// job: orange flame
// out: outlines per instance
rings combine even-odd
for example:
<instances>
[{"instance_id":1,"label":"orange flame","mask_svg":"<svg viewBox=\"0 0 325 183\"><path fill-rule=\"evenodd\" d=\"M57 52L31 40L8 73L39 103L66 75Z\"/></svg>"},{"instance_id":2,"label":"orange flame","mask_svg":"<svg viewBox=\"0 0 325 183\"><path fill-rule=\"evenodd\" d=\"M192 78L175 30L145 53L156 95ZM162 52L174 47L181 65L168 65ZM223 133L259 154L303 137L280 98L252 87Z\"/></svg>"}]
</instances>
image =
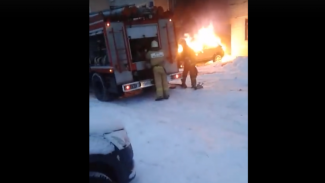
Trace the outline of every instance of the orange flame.
<instances>
[{"instance_id":1,"label":"orange flame","mask_svg":"<svg viewBox=\"0 0 325 183\"><path fill-rule=\"evenodd\" d=\"M214 48L220 45L225 52L226 50L226 46L221 43L221 39L214 33L214 28L212 24L211 23L206 27L202 27L202 28L198 30L197 34L195 34L192 38L188 33L184 34L184 39L189 47L197 53L202 52L206 49L213 48ZM234 58L233 56L225 54L225 55L221 61L222 62L228 62L233 60ZM181 53L183 50L182 44L181 46L179 43L178 48L178 53Z\"/></svg>"},{"instance_id":2,"label":"orange flame","mask_svg":"<svg viewBox=\"0 0 325 183\"><path fill-rule=\"evenodd\" d=\"M188 46L196 52L196 53L201 52L205 49L214 48L218 46L219 45L223 47L224 50L225 46L223 45L222 44L220 38L214 33L214 29L212 24L210 22L209 26L199 29L197 34L194 35L194 37L192 37L188 34L184 34L184 38ZM182 49L181 45L179 45L178 52L181 53L183 49Z\"/></svg>"}]
</instances>

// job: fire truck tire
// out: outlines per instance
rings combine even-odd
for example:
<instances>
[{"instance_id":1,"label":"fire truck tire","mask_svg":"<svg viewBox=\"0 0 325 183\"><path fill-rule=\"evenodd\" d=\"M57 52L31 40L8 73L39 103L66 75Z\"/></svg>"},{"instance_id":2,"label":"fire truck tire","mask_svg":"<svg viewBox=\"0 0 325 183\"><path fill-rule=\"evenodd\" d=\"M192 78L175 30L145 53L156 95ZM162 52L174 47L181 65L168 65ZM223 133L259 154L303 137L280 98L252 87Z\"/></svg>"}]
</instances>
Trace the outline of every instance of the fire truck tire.
<instances>
[{"instance_id":1,"label":"fire truck tire","mask_svg":"<svg viewBox=\"0 0 325 183\"><path fill-rule=\"evenodd\" d=\"M103 101L111 101L115 99L114 94L113 94L109 92L104 84L103 79L99 74L95 73L92 77L92 87L95 95L98 100Z\"/></svg>"}]
</instances>

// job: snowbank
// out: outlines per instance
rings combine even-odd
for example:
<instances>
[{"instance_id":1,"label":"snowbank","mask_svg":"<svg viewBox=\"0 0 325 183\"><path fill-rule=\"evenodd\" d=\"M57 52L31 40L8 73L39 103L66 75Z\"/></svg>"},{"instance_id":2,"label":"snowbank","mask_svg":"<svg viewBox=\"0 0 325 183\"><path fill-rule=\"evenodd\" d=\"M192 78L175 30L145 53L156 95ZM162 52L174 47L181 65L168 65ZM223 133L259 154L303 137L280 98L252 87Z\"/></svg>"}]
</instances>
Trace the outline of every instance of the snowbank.
<instances>
[{"instance_id":1,"label":"snowbank","mask_svg":"<svg viewBox=\"0 0 325 183\"><path fill-rule=\"evenodd\" d=\"M206 89L210 88L211 90L218 91L223 91L248 90L248 57L236 57L233 61L223 65L221 65L225 63L210 63L209 65L201 66L197 67L199 72L198 82L203 82Z\"/></svg>"},{"instance_id":2,"label":"snowbank","mask_svg":"<svg viewBox=\"0 0 325 183\"><path fill-rule=\"evenodd\" d=\"M199 73L202 74L222 73L226 72L228 74L232 74L237 73L237 74L241 73L245 75L247 75L248 71L248 57L240 56L238 57L236 57L233 61L228 63L223 66L222 64L225 64L219 62L213 63L203 66L198 67Z\"/></svg>"},{"instance_id":3,"label":"snowbank","mask_svg":"<svg viewBox=\"0 0 325 183\"><path fill-rule=\"evenodd\" d=\"M223 67L224 69L224 71L229 72L233 72L234 74L234 72L243 74L247 74L248 72L248 57L238 56L240 57L236 57L232 63L227 64Z\"/></svg>"},{"instance_id":4,"label":"snowbank","mask_svg":"<svg viewBox=\"0 0 325 183\"><path fill-rule=\"evenodd\" d=\"M90 115L89 119L89 123L93 125L90 125L89 128L89 133L91 134L95 133L96 134L101 134L111 132L115 130L123 129L124 127L123 123L118 119L119 117L120 116L115 116L111 114L108 113L107 109L104 110L100 108L95 108L90 108L90 113L93 115ZM115 105L114 108L116 108Z\"/></svg>"},{"instance_id":5,"label":"snowbank","mask_svg":"<svg viewBox=\"0 0 325 183\"><path fill-rule=\"evenodd\" d=\"M108 133L116 130L123 129L124 129L124 125L123 124L117 117L121 117L119 116L112 116L114 115L108 113L108 110L112 110L109 108L99 108L95 105L90 107L90 113L89 124L91 124L89 127L89 154L106 154L110 153L114 151L114 146L109 139L105 138L104 137L104 133ZM99 102L100 101L96 101L96 103ZM113 107L116 108L118 107Z\"/></svg>"},{"instance_id":6,"label":"snowbank","mask_svg":"<svg viewBox=\"0 0 325 183\"><path fill-rule=\"evenodd\" d=\"M221 63L217 62L214 63L211 61L206 64L208 65L201 66L197 66L197 67L199 71L199 75L206 74L221 73L223 72L223 67L222 69Z\"/></svg>"},{"instance_id":7,"label":"snowbank","mask_svg":"<svg viewBox=\"0 0 325 183\"><path fill-rule=\"evenodd\" d=\"M223 67L225 73L227 73L228 77L230 77L234 79L239 81L242 85L248 86L248 57L238 56L233 62L228 64Z\"/></svg>"}]
</instances>

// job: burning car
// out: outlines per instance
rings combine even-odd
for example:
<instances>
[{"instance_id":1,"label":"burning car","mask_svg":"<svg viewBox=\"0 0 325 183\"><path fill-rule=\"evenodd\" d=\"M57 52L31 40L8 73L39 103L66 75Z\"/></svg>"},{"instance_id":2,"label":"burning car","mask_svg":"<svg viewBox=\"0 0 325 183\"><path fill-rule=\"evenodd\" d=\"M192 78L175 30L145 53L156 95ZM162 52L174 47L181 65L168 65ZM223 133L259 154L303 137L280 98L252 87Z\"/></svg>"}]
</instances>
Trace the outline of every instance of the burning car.
<instances>
[{"instance_id":1,"label":"burning car","mask_svg":"<svg viewBox=\"0 0 325 183\"><path fill-rule=\"evenodd\" d=\"M207 62L212 60L214 62L221 61L224 56L224 50L222 45L218 45L217 47L204 49L200 52L197 53L197 57L196 62L198 63Z\"/></svg>"},{"instance_id":2,"label":"burning car","mask_svg":"<svg viewBox=\"0 0 325 183\"><path fill-rule=\"evenodd\" d=\"M218 61L222 61L222 59L225 55L225 47L221 42L220 38L216 36L212 25L211 23L208 27L204 27L199 30L198 33L193 36L189 34L184 34L184 39L189 47L196 53L197 58L195 62L197 63L201 63L211 61L211 60L215 62ZM182 45L178 44L178 53L182 53L183 49Z\"/></svg>"},{"instance_id":3,"label":"burning car","mask_svg":"<svg viewBox=\"0 0 325 183\"><path fill-rule=\"evenodd\" d=\"M136 174L134 169L133 152L132 146L126 131L122 125L118 124L111 124L107 128L99 130L94 131L90 131L89 136L89 183L128 183L135 178Z\"/></svg>"}]
</instances>

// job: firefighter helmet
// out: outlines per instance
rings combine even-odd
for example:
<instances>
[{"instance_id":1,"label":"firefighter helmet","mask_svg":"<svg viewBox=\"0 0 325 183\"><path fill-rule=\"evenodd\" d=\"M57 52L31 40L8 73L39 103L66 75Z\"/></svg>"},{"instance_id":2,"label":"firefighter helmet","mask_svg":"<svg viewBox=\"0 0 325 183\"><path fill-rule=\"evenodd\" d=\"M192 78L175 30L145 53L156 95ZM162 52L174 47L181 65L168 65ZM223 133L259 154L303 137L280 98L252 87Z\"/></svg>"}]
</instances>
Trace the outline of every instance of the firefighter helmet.
<instances>
[{"instance_id":1,"label":"firefighter helmet","mask_svg":"<svg viewBox=\"0 0 325 183\"><path fill-rule=\"evenodd\" d=\"M158 46L158 42L154 40L151 42L151 47L153 48L157 48Z\"/></svg>"}]
</instances>

